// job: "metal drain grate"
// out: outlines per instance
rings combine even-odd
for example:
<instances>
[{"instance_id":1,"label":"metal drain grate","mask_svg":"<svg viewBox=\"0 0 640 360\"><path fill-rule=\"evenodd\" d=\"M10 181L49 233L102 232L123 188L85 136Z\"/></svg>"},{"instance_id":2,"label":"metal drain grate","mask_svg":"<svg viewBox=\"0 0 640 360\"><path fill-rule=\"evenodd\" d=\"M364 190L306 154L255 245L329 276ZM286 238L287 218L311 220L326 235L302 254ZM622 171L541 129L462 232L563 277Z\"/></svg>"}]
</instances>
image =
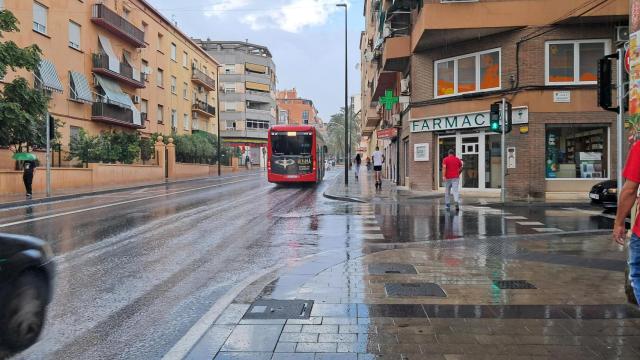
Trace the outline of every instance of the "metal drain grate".
<instances>
[{"instance_id":1,"label":"metal drain grate","mask_svg":"<svg viewBox=\"0 0 640 360\"><path fill-rule=\"evenodd\" d=\"M313 300L258 300L252 304L245 314L243 319L309 319L313 305Z\"/></svg>"},{"instance_id":2,"label":"metal drain grate","mask_svg":"<svg viewBox=\"0 0 640 360\"><path fill-rule=\"evenodd\" d=\"M527 281L523 280L497 280L493 281L494 285L500 289L537 289L535 286Z\"/></svg>"},{"instance_id":3,"label":"metal drain grate","mask_svg":"<svg viewBox=\"0 0 640 360\"><path fill-rule=\"evenodd\" d=\"M374 263L368 265L368 270L369 274L375 275L396 274L418 274L414 266L409 264L397 263Z\"/></svg>"},{"instance_id":4,"label":"metal drain grate","mask_svg":"<svg viewBox=\"0 0 640 360\"><path fill-rule=\"evenodd\" d=\"M442 297L447 297L447 296L443 289L438 285L434 283L387 283L385 286L385 291L388 297L408 297L419 296Z\"/></svg>"}]
</instances>

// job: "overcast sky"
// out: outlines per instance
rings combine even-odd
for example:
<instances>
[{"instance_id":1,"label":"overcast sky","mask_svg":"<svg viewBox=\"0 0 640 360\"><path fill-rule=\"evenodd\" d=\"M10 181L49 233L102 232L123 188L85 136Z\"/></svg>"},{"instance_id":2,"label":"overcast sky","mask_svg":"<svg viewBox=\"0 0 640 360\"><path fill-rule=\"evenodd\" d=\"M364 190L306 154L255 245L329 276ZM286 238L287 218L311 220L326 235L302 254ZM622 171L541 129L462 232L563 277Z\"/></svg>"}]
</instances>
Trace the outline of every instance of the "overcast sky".
<instances>
[{"instance_id":1,"label":"overcast sky","mask_svg":"<svg viewBox=\"0 0 640 360\"><path fill-rule=\"evenodd\" d=\"M240 40L267 46L273 55L278 79L278 89L297 87L299 96L313 100L323 120L328 121L331 114L337 113L344 104L344 9L335 7L341 0L147 0L168 18L177 21L179 27L190 36L204 39L219 40ZM360 62L359 50L359 36L364 27L363 8L363 0L349 0L349 95L360 93L360 73L356 66Z\"/></svg>"}]
</instances>

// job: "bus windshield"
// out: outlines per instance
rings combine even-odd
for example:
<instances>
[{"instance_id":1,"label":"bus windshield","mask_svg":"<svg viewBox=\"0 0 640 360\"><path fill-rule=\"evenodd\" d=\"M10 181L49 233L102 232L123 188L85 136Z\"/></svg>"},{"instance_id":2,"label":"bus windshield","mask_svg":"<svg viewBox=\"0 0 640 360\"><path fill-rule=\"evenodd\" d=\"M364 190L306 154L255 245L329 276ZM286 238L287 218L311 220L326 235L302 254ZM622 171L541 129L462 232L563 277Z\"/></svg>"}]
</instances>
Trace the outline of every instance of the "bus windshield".
<instances>
[{"instance_id":1,"label":"bus windshield","mask_svg":"<svg viewBox=\"0 0 640 360\"><path fill-rule=\"evenodd\" d=\"M273 155L310 155L312 147L312 137L311 133L296 132L294 136L292 133L282 132L274 133L271 134L272 151Z\"/></svg>"}]
</instances>

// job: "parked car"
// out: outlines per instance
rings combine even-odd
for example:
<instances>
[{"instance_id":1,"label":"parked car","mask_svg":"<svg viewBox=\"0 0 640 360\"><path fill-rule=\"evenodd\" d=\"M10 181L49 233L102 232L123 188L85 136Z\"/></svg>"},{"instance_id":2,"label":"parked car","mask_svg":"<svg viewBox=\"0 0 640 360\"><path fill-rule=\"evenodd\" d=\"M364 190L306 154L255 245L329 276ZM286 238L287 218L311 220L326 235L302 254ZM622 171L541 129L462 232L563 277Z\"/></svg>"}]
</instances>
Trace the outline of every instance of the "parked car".
<instances>
[{"instance_id":1,"label":"parked car","mask_svg":"<svg viewBox=\"0 0 640 360\"><path fill-rule=\"evenodd\" d=\"M36 342L42 330L46 313L46 308L51 300L54 271L51 247L44 241L33 237L7 234L0 233L0 347L4 347L12 351L21 351Z\"/></svg>"},{"instance_id":2,"label":"parked car","mask_svg":"<svg viewBox=\"0 0 640 360\"><path fill-rule=\"evenodd\" d=\"M613 209L617 208L617 180L608 180L599 183L593 186L589 193L589 197L592 203L600 205L608 209Z\"/></svg>"}]
</instances>

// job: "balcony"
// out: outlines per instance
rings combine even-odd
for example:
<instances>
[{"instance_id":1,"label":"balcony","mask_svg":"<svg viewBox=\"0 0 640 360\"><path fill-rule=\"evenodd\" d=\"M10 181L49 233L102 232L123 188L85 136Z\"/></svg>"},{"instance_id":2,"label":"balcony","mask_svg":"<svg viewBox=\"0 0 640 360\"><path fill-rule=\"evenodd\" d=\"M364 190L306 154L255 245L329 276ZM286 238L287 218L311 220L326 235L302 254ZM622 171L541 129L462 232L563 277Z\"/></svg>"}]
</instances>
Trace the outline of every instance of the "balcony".
<instances>
[{"instance_id":1,"label":"balcony","mask_svg":"<svg viewBox=\"0 0 640 360\"><path fill-rule=\"evenodd\" d=\"M603 6L595 6L590 9L585 8L580 11L575 10L584 7L585 1L581 0L539 0L535 1L519 0L511 1L486 1L453 3L425 2L420 12L413 23L412 36L412 51L416 52L464 41L471 40L519 28L530 26L546 26L558 21L558 14L572 14L562 22L569 23L575 22L583 24L600 17L606 17L608 21L628 21L629 13L629 0L612 0Z\"/></svg>"},{"instance_id":2,"label":"balcony","mask_svg":"<svg viewBox=\"0 0 640 360\"><path fill-rule=\"evenodd\" d=\"M91 69L94 73L103 75L124 83L135 88L145 88L145 84L139 79L135 79L134 70L129 64L120 62L118 60L119 68L119 72L113 71L110 67L110 57L106 54L94 53L92 57L93 68ZM138 72L138 78L140 75Z\"/></svg>"},{"instance_id":3,"label":"balcony","mask_svg":"<svg viewBox=\"0 0 640 360\"><path fill-rule=\"evenodd\" d=\"M209 91L215 90L215 80L209 76L205 73L195 68L192 68L192 80L193 82L202 86Z\"/></svg>"},{"instance_id":4,"label":"balcony","mask_svg":"<svg viewBox=\"0 0 640 360\"><path fill-rule=\"evenodd\" d=\"M103 4L94 4L92 7L92 14L91 21L100 26L108 30L123 40L139 48L143 48L146 47L144 40L144 32L116 13Z\"/></svg>"},{"instance_id":5,"label":"balcony","mask_svg":"<svg viewBox=\"0 0 640 360\"><path fill-rule=\"evenodd\" d=\"M92 105L92 114L91 119L93 120L126 127L138 129L144 128L144 126L134 124L133 111L130 109L102 102L94 102Z\"/></svg>"},{"instance_id":6,"label":"balcony","mask_svg":"<svg viewBox=\"0 0 640 360\"><path fill-rule=\"evenodd\" d=\"M233 130L229 129L227 130L221 130L221 137L229 139L236 141L242 141L242 139L250 138L255 139L268 139L268 130L266 129L257 130L257 129Z\"/></svg>"},{"instance_id":7,"label":"balcony","mask_svg":"<svg viewBox=\"0 0 640 360\"><path fill-rule=\"evenodd\" d=\"M383 71L404 71L408 65L411 54L411 41L409 36L401 36L399 37L390 37L385 39L385 40L382 56Z\"/></svg>"},{"instance_id":8,"label":"balcony","mask_svg":"<svg viewBox=\"0 0 640 360\"><path fill-rule=\"evenodd\" d=\"M196 99L194 103L192 105L192 110L207 117L211 117L215 116L216 112L216 111L215 107L211 106L205 102Z\"/></svg>"}]
</instances>

